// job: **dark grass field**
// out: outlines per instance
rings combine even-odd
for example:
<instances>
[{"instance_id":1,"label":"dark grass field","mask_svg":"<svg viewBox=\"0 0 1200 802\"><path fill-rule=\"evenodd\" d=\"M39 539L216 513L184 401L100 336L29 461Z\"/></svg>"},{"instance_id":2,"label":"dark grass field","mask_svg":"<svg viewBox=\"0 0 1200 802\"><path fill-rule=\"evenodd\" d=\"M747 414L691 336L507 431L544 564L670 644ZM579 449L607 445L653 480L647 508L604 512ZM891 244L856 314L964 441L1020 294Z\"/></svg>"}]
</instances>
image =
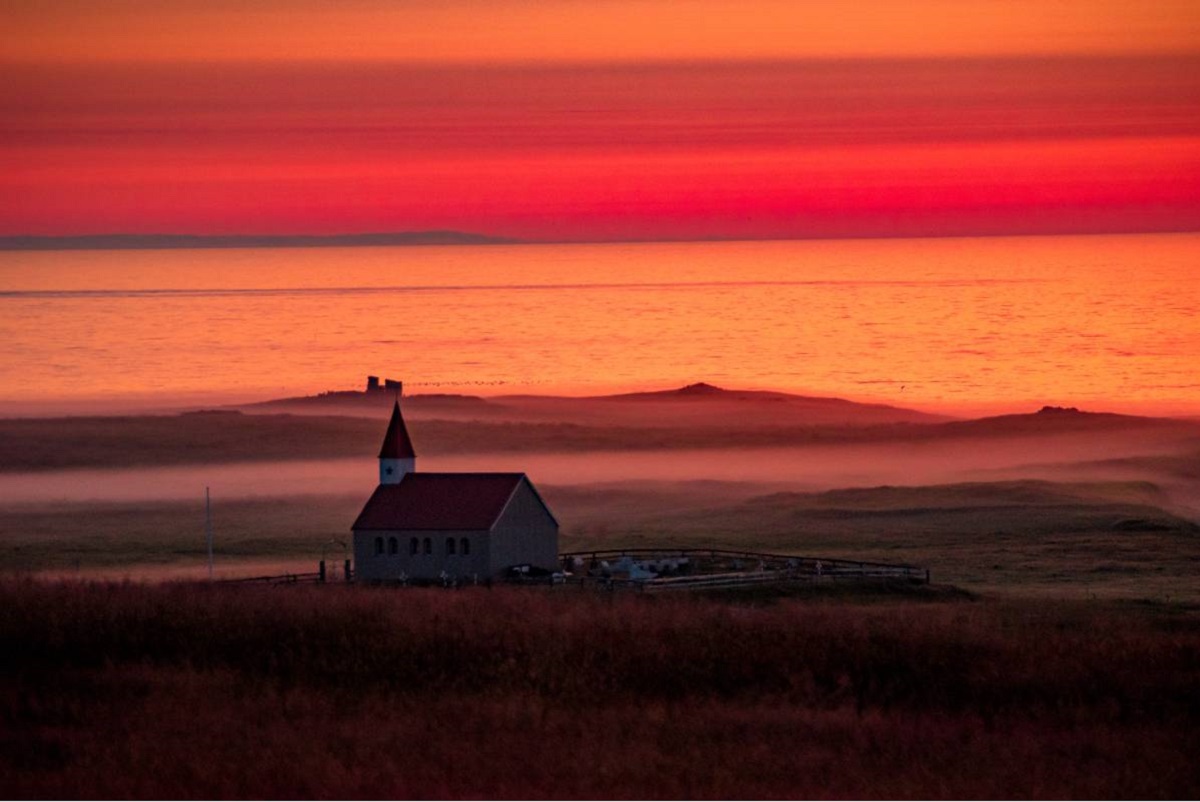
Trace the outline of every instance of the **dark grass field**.
<instances>
[{"instance_id":1,"label":"dark grass field","mask_svg":"<svg viewBox=\"0 0 1200 802\"><path fill-rule=\"evenodd\" d=\"M558 589L429 591L300 586L270 588L9 581L0 585L0 669L4 674L0 766L5 797L124 798L665 798L1194 798L1200 791L1200 696L1200 620L1165 606L966 601L955 595L925 600L880 597L716 599L616 595Z\"/></svg>"}]
</instances>

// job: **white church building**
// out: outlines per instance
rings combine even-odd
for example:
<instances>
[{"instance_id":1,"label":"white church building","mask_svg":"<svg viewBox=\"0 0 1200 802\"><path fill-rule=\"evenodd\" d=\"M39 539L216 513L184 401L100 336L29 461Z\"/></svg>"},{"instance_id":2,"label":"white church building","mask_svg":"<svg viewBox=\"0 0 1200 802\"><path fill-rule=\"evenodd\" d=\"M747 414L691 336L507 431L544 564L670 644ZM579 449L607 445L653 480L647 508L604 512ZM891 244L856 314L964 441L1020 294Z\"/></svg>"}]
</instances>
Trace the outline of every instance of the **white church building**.
<instances>
[{"instance_id":1,"label":"white church building","mask_svg":"<svg viewBox=\"0 0 1200 802\"><path fill-rule=\"evenodd\" d=\"M470 581L501 577L512 567L524 565L549 571L557 569L559 524L525 473L425 473L416 471L416 457L397 398L379 456L379 484L352 526L355 579L365 582L425 581L451 579Z\"/></svg>"}]
</instances>

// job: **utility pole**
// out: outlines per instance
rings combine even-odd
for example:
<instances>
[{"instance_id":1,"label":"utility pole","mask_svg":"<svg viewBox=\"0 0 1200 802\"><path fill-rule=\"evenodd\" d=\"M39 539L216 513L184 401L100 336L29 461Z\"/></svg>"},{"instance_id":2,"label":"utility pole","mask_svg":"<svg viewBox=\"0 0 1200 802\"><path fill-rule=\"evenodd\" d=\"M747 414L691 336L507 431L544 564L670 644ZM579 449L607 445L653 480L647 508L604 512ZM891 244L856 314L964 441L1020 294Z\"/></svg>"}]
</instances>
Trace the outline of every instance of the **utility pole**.
<instances>
[{"instance_id":1,"label":"utility pole","mask_svg":"<svg viewBox=\"0 0 1200 802\"><path fill-rule=\"evenodd\" d=\"M210 582L213 580L213 537L211 517L210 491L208 486L205 487L205 526L208 557L208 574Z\"/></svg>"}]
</instances>

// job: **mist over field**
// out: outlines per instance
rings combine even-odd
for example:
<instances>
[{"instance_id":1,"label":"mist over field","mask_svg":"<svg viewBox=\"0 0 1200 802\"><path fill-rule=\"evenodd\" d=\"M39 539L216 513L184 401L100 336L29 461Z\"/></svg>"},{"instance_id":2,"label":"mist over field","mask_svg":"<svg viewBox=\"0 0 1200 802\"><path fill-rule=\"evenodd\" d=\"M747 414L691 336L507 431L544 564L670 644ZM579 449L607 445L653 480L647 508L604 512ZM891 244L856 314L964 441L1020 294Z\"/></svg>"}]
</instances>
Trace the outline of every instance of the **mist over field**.
<instances>
[{"instance_id":1,"label":"mist over field","mask_svg":"<svg viewBox=\"0 0 1200 802\"><path fill-rule=\"evenodd\" d=\"M659 547L739 548L930 566L938 578L978 591L1043 595L1197 599L1193 559L1200 558L1200 428L1193 422L1047 409L1035 414L955 421L897 408L775 394L728 391L701 384L682 390L591 399L433 396L404 399L421 471L525 471L538 486L562 525L560 549ZM219 576L242 576L274 571L311 571L319 557L342 554L352 521L378 480L375 455L391 396L344 393L254 408L254 414L226 411L157 416L0 421L0 543L10 569L54 575L164 579L204 575L203 492L212 490ZM331 399L357 415L329 415Z\"/></svg>"},{"instance_id":2,"label":"mist over field","mask_svg":"<svg viewBox=\"0 0 1200 802\"><path fill-rule=\"evenodd\" d=\"M647 481L668 482L712 480L816 490L894 484L909 485L1033 477L1160 480L1185 497L1200 450L1200 426L1194 422L1048 409L1032 414L956 421L896 407L692 385L681 390L595 398L416 396L403 402L424 471L524 471L536 482L557 485ZM256 414L216 411L152 417L0 420L0 501L186 499L206 485L229 497L368 491L375 478L374 454L392 396L383 393L340 393L253 407ZM329 415L330 404L368 417Z\"/></svg>"},{"instance_id":3,"label":"mist over field","mask_svg":"<svg viewBox=\"0 0 1200 802\"><path fill-rule=\"evenodd\" d=\"M1102 438L1064 435L1044 438L987 439L965 438L829 445L726 448L722 447L624 450L524 451L441 454L419 457L422 471L525 471L537 483L561 485L643 481L674 482L710 480L814 490L896 484L911 485L1025 478L1143 479L1165 483L1185 502L1188 497L1188 471L1200 462L1200 443L1131 435ZM377 477L377 465L370 453L360 457L318 460L308 459L170 464L151 468L82 467L0 473L0 503L95 500L192 499L205 485L221 496L233 498L267 495L368 492Z\"/></svg>"}]
</instances>

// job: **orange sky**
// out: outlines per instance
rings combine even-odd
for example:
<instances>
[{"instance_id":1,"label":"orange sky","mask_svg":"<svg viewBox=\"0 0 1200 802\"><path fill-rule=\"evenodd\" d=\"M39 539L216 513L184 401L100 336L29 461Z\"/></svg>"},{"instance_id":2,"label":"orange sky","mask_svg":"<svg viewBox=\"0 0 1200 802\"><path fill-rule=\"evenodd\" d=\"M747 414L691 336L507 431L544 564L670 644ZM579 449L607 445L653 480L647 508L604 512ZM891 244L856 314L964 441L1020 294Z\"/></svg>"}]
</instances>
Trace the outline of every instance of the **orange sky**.
<instances>
[{"instance_id":1,"label":"orange sky","mask_svg":"<svg viewBox=\"0 0 1200 802\"><path fill-rule=\"evenodd\" d=\"M470 62L618 61L846 57L1194 52L1200 42L1200 13L1194 0L761 0L457 0L137 0L56 0L52 3L0 2L5 18L3 52L9 60L245 60L272 59Z\"/></svg>"},{"instance_id":2,"label":"orange sky","mask_svg":"<svg viewBox=\"0 0 1200 802\"><path fill-rule=\"evenodd\" d=\"M657 0L294 2L62 0L52 4L4 3L0 58L7 63L0 103L0 234L334 232L449 228L533 239L585 239L831 236L1195 229L1200 212L1200 18L1195 2L867 0L844 2Z\"/></svg>"}]
</instances>

